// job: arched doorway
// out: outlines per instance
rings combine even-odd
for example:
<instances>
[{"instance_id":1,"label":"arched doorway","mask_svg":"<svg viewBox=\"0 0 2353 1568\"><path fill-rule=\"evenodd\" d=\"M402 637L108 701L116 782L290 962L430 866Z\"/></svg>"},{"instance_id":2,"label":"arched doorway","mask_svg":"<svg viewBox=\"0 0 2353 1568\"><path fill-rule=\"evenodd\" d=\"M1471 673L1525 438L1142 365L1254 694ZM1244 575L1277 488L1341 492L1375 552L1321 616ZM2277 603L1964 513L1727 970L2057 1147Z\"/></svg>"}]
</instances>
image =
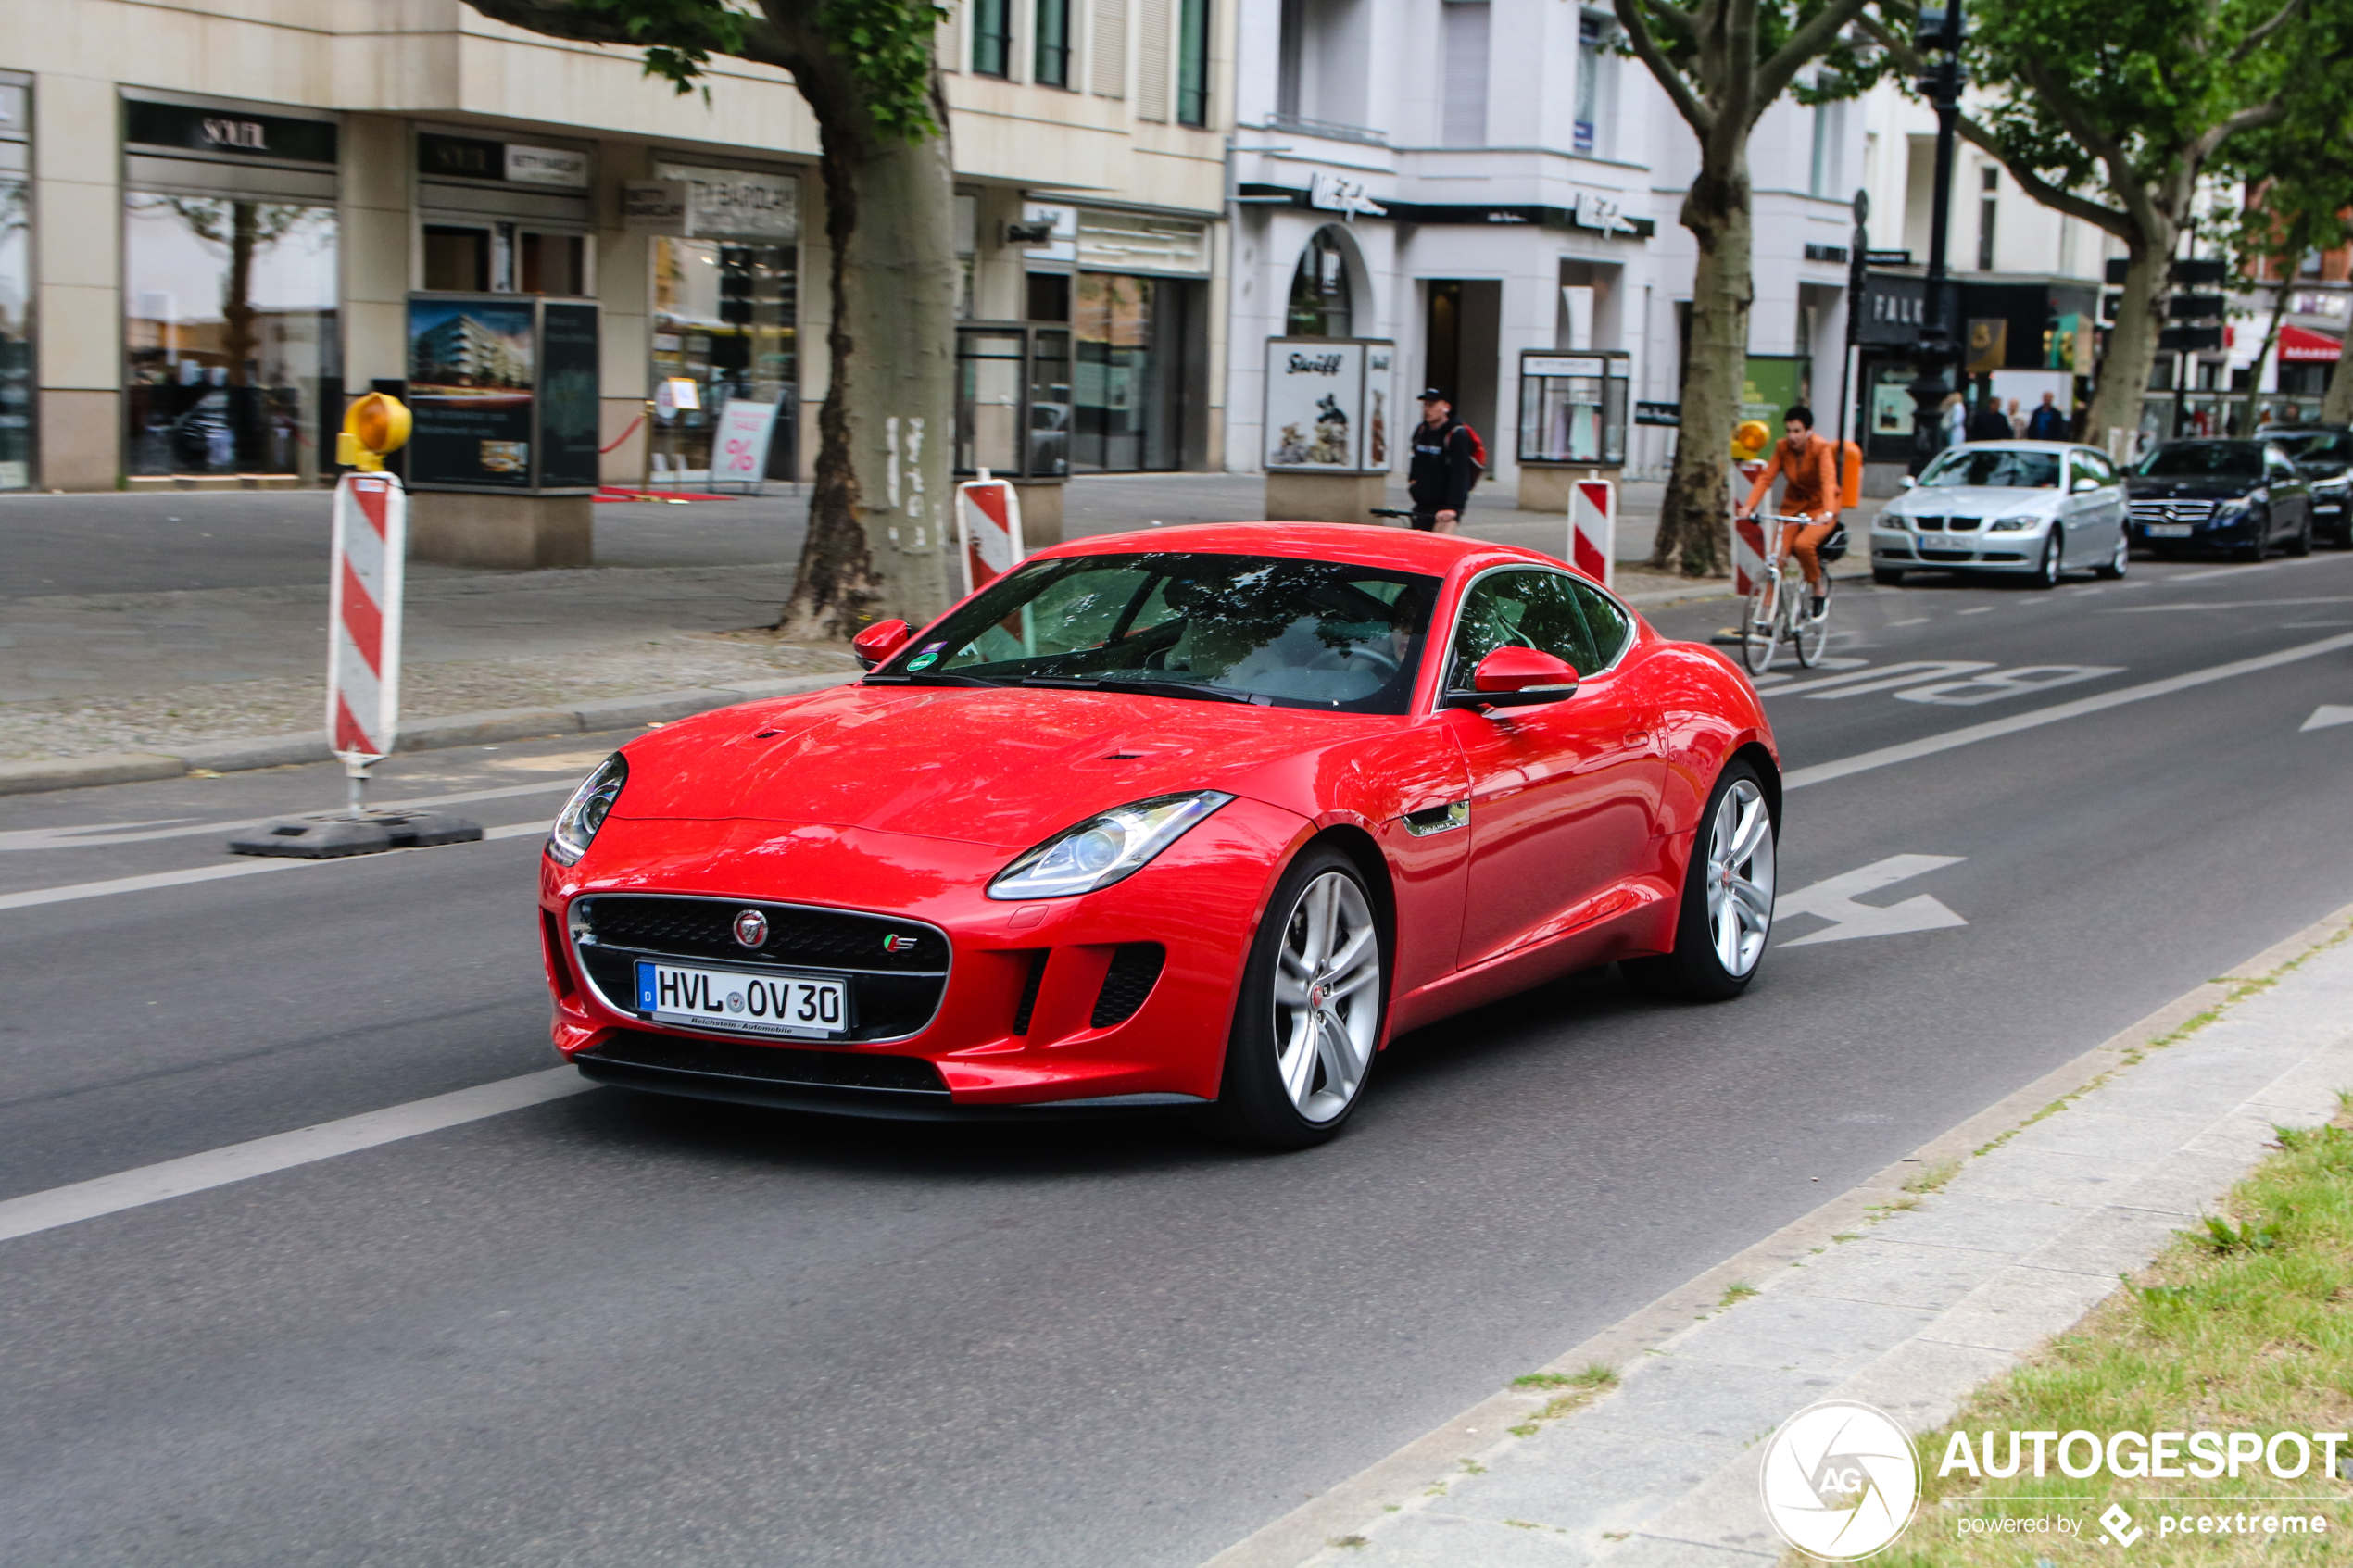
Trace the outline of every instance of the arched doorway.
<instances>
[{"instance_id":1,"label":"arched doorway","mask_svg":"<svg viewBox=\"0 0 2353 1568\"><path fill-rule=\"evenodd\" d=\"M1356 335L1355 276L1359 267L1353 240L1340 226L1327 224L1315 232L1302 250L1291 283L1285 327L1287 336L1343 338Z\"/></svg>"}]
</instances>

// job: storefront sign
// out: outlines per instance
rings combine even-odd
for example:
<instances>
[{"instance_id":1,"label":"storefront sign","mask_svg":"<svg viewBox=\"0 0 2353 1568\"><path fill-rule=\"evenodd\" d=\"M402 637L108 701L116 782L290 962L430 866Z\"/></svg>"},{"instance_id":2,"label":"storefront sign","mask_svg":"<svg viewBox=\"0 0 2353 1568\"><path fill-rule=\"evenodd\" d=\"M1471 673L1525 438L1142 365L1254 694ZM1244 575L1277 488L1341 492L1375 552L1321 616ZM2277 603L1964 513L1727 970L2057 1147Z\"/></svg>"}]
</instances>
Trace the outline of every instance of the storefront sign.
<instances>
[{"instance_id":1,"label":"storefront sign","mask_svg":"<svg viewBox=\"0 0 2353 1568\"><path fill-rule=\"evenodd\" d=\"M1866 273L1861 309L1855 330L1856 342L1862 344L1909 346L1917 344L1926 322L1926 286L1924 279Z\"/></svg>"},{"instance_id":2,"label":"storefront sign","mask_svg":"<svg viewBox=\"0 0 2353 1568\"><path fill-rule=\"evenodd\" d=\"M409 399L414 421L407 462L410 487L525 492L593 488L597 483L598 307L586 302L552 302L511 295L414 295L408 301Z\"/></svg>"},{"instance_id":3,"label":"storefront sign","mask_svg":"<svg viewBox=\"0 0 2353 1568\"><path fill-rule=\"evenodd\" d=\"M1023 220L1026 225L1047 224L1046 238L1028 243L1027 257L1033 260L1074 262L1077 259L1078 214L1076 207L1054 203L1024 202Z\"/></svg>"},{"instance_id":4,"label":"storefront sign","mask_svg":"<svg viewBox=\"0 0 2353 1568\"><path fill-rule=\"evenodd\" d=\"M1615 199L1587 191L1579 191L1575 194L1571 215L1574 225L1609 234L1636 235L1639 232L1634 223L1625 217L1621 204Z\"/></svg>"},{"instance_id":5,"label":"storefront sign","mask_svg":"<svg viewBox=\"0 0 2353 1568\"><path fill-rule=\"evenodd\" d=\"M756 484L764 480L776 412L774 405L745 399L731 399L724 405L714 432L710 476L711 483Z\"/></svg>"},{"instance_id":6,"label":"storefront sign","mask_svg":"<svg viewBox=\"0 0 2353 1568\"><path fill-rule=\"evenodd\" d=\"M634 232L675 236L686 235L688 220L688 184L682 180L624 182L621 187L621 204L623 227Z\"/></svg>"},{"instance_id":7,"label":"storefront sign","mask_svg":"<svg viewBox=\"0 0 2353 1568\"><path fill-rule=\"evenodd\" d=\"M1309 207L1319 209L1370 216L1386 216L1385 209L1371 199L1365 182L1318 169L1312 174L1309 196Z\"/></svg>"},{"instance_id":8,"label":"storefront sign","mask_svg":"<svg viewBox=\"0 0 2353 1568\"><path fill-rule=\"evenodd\" d=\"M688 237L788 244L799 240L799 180L792 176L702 167L663 164L655 169L659 180L683 182L686 187L685 232Z\"/></svg>"},{"instance_id":9,"label":"storefront sign","mask_svg":"<svg viewBox=\"0 0 2353 1568\"><path fill-rule=\"evenodd\" d=\"M588 156L583 152L508 143L504 144L504 177L509 182L585 190L589 183Z\"/></svg>"},{"instance_id":10,"label":"storefront sign","mask_svg":"<svg viewBox=\"0 0 2353 1568\"><path fill-rule=\"evenodd\" d=\"M337 160L337 124L330 121L155 102L142 99L125 99L125 141L133 144L234 158L263 158L333 165Z\"/></svg>"},{"instance_id":11,"label":"storefront sign","mask_svg":"<svg viewBox=\"0 0 2353 1568\"><path fill-rule=\"evenodd\" d=\"M1210 270L1206 224L1198 220L1081 208L1076 217L1076 253L1078 265L1088 271L1204 275Z\"/></svg>"},{"instance_id":12,"label":"storefront sign","mask_svg":"<svg viewBox=\"0 0 2353 1568\"><path fill-rule=\"evenodd\" d=\"M1342 473L1387 470L1390 458L1393 345L1384 341L1273 338L1266 341L1265 464L1270 469Z\"/></svg>"},{"instance_id":13,"label":"storefront sign","mask_svg":"<svg viewBox=\"0 0 2353 1568\"><path fill-rule=\"evenodd\" d=\"M1680 402L1637 401L1634 406L1634 423L1639 426L1680 428Z\"/></svg>"}]
</instances>

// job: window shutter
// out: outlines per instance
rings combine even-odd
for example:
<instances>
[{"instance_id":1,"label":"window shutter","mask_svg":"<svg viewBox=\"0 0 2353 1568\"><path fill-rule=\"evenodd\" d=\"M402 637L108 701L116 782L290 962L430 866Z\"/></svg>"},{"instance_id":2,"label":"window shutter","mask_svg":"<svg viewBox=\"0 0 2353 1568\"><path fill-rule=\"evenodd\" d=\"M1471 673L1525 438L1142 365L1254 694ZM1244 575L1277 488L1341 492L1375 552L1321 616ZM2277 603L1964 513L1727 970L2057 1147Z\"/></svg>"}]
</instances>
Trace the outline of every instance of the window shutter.
<instances>
[{"instance_id":1,"label":"window shutter","mask_svg":"<svg viewBox=\"0 0 2353 1568\"><path fill-rule=\"evenodd\" d=\"M1170 117L1172 19L1169 0L1139 0L1139 25L1137 113L1141 119L1165 122Z\"/></svg>"},{"instance_id":2,"label":"window shutter","mask_svg":"<svg viewBox=\"0 0 2353 1568\"><path fill-rule=\"evenodd\" d=\"M1093 0L1090 60L1090 86L1096 94L1111 98L1125 98L1126 90L1126 13L1128 0Z\"/></svg>"}]
</instances>

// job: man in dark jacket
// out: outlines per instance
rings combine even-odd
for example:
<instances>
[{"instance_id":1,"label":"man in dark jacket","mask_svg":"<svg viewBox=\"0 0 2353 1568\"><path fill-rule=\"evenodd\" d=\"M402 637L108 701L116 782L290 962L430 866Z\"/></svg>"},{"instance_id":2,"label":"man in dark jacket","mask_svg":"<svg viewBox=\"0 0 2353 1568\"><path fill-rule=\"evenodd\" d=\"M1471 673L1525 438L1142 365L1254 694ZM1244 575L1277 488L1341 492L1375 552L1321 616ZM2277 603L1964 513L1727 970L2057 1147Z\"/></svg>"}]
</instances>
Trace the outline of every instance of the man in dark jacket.
<instances>
[{"instance_id":1,"label":"man in dark jacket","mask_svg":"<svg viewBox=\"0 0 2353 1568\"><path fill-rule=\"evenodd\" d=\"M1416 530L1448 533L1455 533L1470 490L1482 471L1473 454L1469 430L1453 418L1451 399L1440 389L1428 388L1420 396L1425 419L1413 432L1408 489L1413 504L1412 526Z\"/></svg>"},{"instance_id":2,"label":"man in dark jacket","mask_svg":"<svg viewBox=\"0 0 2353 1568\"><path fill-rule=\"evenodd\" d=\"M1981 404L1968 422L1967 432L1969 441L2014 439L2014 433L1997 401L1989 395Z\"/></svg>"},{"instance_id":3,"label":"man in dark jacket","mask_svg":"<svg viewBox=\"0 0 2353 1568\"><path fill-rule=\"evenodd\" d=\"M2066 441L2070 438L2070 422L2065 412L2056 406L2053 393L2046 391L2042 395L2042 402L2030 417L2027 428L2027 438L2041 441Z\"/></svg>"}]
</instances>

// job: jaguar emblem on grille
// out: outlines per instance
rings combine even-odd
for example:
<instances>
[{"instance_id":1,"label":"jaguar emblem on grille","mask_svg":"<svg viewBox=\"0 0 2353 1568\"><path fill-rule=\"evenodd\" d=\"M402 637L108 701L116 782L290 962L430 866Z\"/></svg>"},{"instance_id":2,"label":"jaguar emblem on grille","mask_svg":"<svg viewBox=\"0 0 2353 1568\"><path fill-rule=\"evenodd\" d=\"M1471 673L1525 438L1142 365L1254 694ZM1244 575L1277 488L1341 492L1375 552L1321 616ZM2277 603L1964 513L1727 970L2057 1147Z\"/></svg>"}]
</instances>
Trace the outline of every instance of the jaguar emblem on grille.
<instances>
[{"instance_id":1,"label":"jaguar emblem on grille","mask_svg":"<svg viewBox=\"0 0 2353 1568\"><path fill-rule=\"evenodd\" d=\"M912 949L918 946L918 937L893 934L886 935L883 940L883 948L887 954Z\"/></svg>"},{"instance_id":2,"label":"jaguar emblem on grille","mask_svg":"<svg viewBox=\"0 0 2353 1568\"><path fill-rule=\"evenodd\" d=\"M760 910L749 909L739 911L733 923L733 935L739 945L747 948L758 948L763 945L768 933L768 921Z\"/></svg>"}]
</instances>

